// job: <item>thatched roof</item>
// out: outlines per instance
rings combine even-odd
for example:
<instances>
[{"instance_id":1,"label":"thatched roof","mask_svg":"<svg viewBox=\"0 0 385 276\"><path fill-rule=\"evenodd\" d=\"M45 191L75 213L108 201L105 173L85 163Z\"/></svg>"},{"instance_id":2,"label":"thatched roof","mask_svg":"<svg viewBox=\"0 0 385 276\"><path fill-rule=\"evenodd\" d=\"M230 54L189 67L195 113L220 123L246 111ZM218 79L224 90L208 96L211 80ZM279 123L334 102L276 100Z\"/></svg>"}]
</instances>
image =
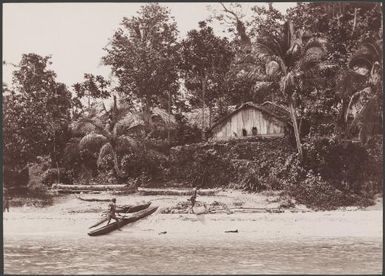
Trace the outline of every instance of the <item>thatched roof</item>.
<instances>
[{"instance_id":1,"label":"thatched roof","mask_svg":"<svg viewBox=\"0 0 385 276\"><path fill-rule=\"evenodd\" d=\"M160 124L165 127L168 128L173 128L177 125L175 117L171 114L169 114L166 110L156 107L151 109L152 114L151 118L155 124Z\"/></svg>"},{"instance_id":2,"label":"thatched roof","mask_svg":"<svg viewBox=\"0 0 385 276\"><path fill-rule=\"evenodd\" d=\"M284 121L291 122L290 120L291 120L289 109L287 107L268 101L265 102L261 104L261 106L266 109L280 118Z\"/></svg>"},{"instance_id":3,"label":"thatched roof","mask_svg":"<svg viewBox=\"0 0 385 276\"><path fill-rule=\"evenodd\" d=\"M209 114L209 108L205 108L204 112L205 114L204 121L202 124L203 119L203 115L202 108L197 108L199 109L194 109L189 112L187 112L183 113L183 116L185 116L188 122L191 126L195 126L199 128L199 129L208 128L210 124L209 119L210 121Z\"/></svg>"}]
</instances>

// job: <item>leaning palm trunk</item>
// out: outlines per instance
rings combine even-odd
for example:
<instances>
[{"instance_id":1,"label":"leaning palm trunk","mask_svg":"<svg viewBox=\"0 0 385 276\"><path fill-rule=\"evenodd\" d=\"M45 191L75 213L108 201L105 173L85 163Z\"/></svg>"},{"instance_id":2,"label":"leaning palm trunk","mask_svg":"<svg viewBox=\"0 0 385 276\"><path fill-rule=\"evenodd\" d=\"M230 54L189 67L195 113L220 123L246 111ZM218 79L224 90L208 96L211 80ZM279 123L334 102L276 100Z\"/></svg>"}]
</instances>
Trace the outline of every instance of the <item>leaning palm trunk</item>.
<instances>
[{"instance_id":1,"label":"leaning palm trunk","mask_svg":"<svg viewBox=\"0 0 385 276\"><path fill-rule=\"evenodd\" d=\"M296 117L294 105L292 98L289 101L289 108L293 125L294 133L296 141L297 149L299 155L302 160L303 155L302 150L302 145L300 139L299 131Z\"/></svg>"},{"instance_id":2,"label":"leaning palm trunk","mask_svg":"<svg viewBox=\"0 0 385 276\"><path fill-rule=\"evenodd\" d=\"M115 150L113 148L112 151L113 159L114 169L119 178L124 178L126 175L120 170L119 165L118 158Z\"/></svg>"}]
</instances>

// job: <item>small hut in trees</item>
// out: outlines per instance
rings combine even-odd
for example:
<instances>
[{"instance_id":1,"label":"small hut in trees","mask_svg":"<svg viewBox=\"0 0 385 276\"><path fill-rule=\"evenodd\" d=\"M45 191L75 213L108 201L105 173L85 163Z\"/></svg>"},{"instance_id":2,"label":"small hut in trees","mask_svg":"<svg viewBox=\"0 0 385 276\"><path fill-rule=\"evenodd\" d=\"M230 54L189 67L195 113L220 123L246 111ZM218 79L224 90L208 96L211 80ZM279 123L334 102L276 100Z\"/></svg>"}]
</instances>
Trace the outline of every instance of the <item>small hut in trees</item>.
<instances>
[{"instance_id":1,"label":"small hut in trees","mask_svg":"<svg viewBox=\"0 0 385 276\"><path fill-rule=\"evenodd\" d=\"M289 113L284 107L268 102L263 103L262 105L258 105L251 102L247 102L214 124L210 130L211 136L211 140L225 140L236 139L254 136L262 136L269 137L284 136L288 129L291 123Z\"/></svg>"}]
</instances>

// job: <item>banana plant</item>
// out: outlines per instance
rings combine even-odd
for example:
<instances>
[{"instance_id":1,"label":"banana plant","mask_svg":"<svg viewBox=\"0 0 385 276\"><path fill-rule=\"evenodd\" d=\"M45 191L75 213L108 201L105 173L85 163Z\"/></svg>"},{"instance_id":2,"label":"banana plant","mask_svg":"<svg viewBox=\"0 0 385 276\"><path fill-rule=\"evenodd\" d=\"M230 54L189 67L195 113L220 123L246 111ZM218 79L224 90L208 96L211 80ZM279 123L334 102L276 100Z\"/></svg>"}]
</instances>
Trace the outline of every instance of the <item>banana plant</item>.
<instances>
[{"instance_id":1,"label":"banana plant","mask_svg":"<svg viewBox=\"0 0 385 276\"><path fill-rule=\"evenodd\" d=\"M352 93L350 96L348 105L344 114L345 122L348 126L347 131L350 132L353 127L358 127L359 131L359 138L362 143L366 143L367 139L373 132L376 122L382 115L382 109L381 105L382 101L382 70L383 66L382 61L382 40L372 41L374 40L367 40L362 43L352 55L349 61L348 66L353 73L357 74L366 79L364 88ZM354 117L350 124L349 117Z\"/></svg>"}]
</instances>

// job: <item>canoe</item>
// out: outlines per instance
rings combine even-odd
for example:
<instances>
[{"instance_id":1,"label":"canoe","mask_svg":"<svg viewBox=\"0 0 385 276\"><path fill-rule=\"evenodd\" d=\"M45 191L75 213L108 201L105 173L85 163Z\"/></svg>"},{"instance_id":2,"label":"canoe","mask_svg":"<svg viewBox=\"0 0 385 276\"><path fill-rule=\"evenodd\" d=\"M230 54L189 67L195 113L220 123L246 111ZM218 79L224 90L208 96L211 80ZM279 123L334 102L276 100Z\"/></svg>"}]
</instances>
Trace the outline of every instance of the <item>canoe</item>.
<instances>
[{"instance_id":1,"label":"canoe","mask_svg":"<svg viewBox=\"0 0 385 276\"><path fill-rule=\"evenodd\" d=\"M137 205L126 205L119 207L117 207L116 212L119 213L132 213L137 212L144 209L148 208L151 204L151 202L148 202L143 204Z\"/></svg>"},{"instance_id":2,"label":"canoe","mask_svg":"<svg viewBox=\"0 0 385 276\"><path fill-rule=\"evenodd\" d=\"M124 217L119 223L119 228L123 227L123 226L136 221L150 215L155 212L158 208L157 206L153 206L146 209L133 214L132 216L128 217ZM88 233L89 236L97 236L107 234L113 231L118 229L118 224L115 220L115 222L109 224L94 230Z\"/></svg>"},{"instance_id":3,"label":"canoe","mask_svg":"<svg viewBox=\"0 0 385 276\"><path fill-rule=\"evenodd\" d=\"M139 205L127 205L119 207L116 210L117 213L132 213L137 212L144 209L148 208L151 204L151 202L147 202L147 203ZM103 218L93 225L88 228L93 228L107 221L108 220L107 216L103 217Z\"/></svg>"}]
</instances>

